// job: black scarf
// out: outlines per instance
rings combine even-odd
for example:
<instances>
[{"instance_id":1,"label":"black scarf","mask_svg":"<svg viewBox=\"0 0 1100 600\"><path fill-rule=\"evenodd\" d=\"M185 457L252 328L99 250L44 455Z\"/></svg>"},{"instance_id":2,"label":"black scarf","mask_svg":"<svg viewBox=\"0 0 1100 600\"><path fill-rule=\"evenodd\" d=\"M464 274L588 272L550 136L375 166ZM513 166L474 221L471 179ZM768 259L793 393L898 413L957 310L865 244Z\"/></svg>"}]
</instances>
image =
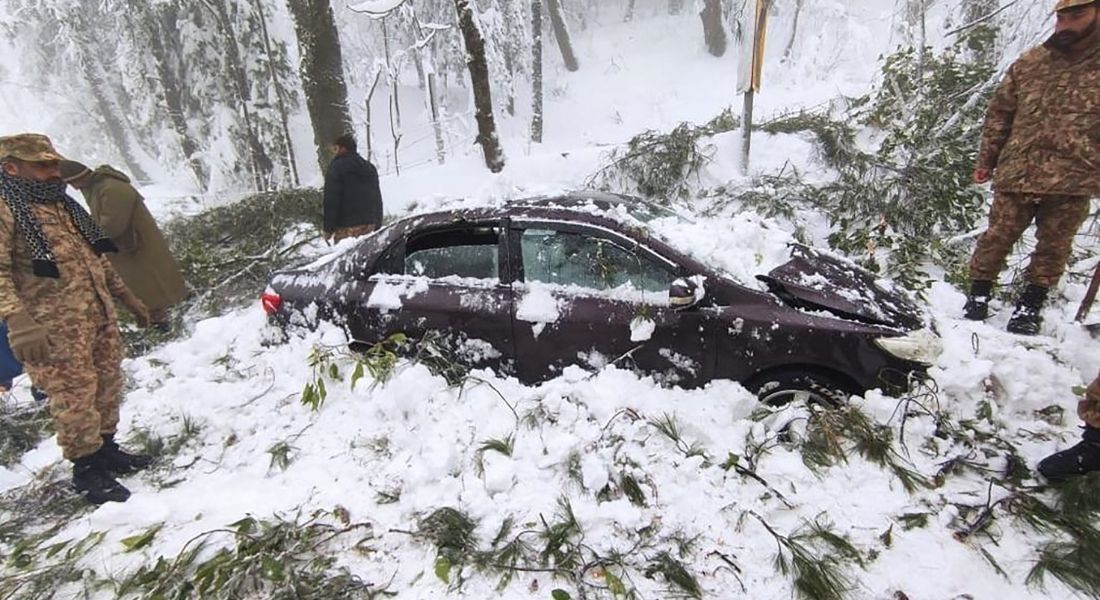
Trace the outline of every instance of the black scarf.
<instances>
[{"instance_id":1,"label":"black scarf","mask_svg":"<svg viewBox=\"0 0 1100 600\"><path fill-rule=\"evenodd\" d=\"M111 239L106 236L85 209L65 193L66 184L59 181L42 182L12 176L0 171L0 194L8 205L15 219L17 229L21 232L30 249L34 274L41 277L59 278L60 274L49 241L45 236L39 223L29 203L47 204L61 202L84 238L98 255L107 252L117 252L117 248Z\"/></svg>"}]
</instances>

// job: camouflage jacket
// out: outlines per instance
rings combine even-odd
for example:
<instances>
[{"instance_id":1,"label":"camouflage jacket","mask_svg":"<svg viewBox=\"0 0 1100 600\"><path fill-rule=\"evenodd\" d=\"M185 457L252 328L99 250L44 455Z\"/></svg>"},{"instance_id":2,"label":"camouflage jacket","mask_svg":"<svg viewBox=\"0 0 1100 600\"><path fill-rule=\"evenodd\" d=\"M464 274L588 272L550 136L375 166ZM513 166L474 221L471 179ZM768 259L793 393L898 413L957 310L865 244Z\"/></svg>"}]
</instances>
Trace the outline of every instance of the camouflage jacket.
<instances>
[{"instance_id":1,"label":"camouflage jacket","mask_svg":"<svg viewBox=\"0 0 1100 600\"><path fill-rule=\"evenodd\" d=\"M26 309L32 317L51 332L70 331L84 326L116 321L117 317L112 299L126 289L125 284L106 258L97 255L79 231L62 204L30 204L51 246L60 274L60 278L38 277L32 271L31 253L22 233L17 230L14 217L6 202L0 199L0 318L6 319L15 312Z\"/></svg>"},{"instance_id":2,"label":"camouflage jacket","mask_svg":"<svg viewBox=\"0 0 1100 600\"><path fill-rule=\"evenodd\" d=\"M986 115L977 168L994 170L993 186L997 191L1053 195L1100 196L1100 34L1094 33L1087 48L1072 55L1053 50L1044 45L1029 50L1012 65L995 93Z\"/></svg>"}]
</instances>

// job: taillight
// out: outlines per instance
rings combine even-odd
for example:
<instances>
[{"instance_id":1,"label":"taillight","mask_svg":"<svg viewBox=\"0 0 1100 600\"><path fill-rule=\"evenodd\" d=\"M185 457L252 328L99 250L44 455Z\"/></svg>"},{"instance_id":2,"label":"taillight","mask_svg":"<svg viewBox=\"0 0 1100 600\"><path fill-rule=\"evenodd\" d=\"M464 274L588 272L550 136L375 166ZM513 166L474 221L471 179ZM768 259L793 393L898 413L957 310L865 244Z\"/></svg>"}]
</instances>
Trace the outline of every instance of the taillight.
<instances>
[{"instance_id":1,"label":"taillight","mask_svg":"<svg viewBox=\"0 0 1100 600\"><path fill-rule=\"evenodd\" d=\"M268 290L261 294L261 305L266 314L271 315L275 314L279 309L281 307L282 301L281 297L276 292Z\"/></svg>"}]
</instances>

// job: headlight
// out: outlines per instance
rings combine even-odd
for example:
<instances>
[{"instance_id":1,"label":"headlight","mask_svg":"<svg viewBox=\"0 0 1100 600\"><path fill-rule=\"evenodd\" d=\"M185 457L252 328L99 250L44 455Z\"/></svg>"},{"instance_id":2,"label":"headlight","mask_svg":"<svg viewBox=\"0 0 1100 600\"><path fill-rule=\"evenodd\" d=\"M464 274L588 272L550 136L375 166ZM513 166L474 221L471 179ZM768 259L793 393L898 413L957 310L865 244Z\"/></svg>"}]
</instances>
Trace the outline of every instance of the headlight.
<instances>
[{"instance_id":1,"label":"headlight","mask_svg":"<svg viewBox=\"0 0 1100 600\"><path fill-rule=\"evenodd\" d=\"M876 345L893 356L908 361L931 365L937 360L943 349L942 342L938 336L927 330L920 330L903 336L893 337L881 337L875 339Z\"/></svg>"}]
</instances>

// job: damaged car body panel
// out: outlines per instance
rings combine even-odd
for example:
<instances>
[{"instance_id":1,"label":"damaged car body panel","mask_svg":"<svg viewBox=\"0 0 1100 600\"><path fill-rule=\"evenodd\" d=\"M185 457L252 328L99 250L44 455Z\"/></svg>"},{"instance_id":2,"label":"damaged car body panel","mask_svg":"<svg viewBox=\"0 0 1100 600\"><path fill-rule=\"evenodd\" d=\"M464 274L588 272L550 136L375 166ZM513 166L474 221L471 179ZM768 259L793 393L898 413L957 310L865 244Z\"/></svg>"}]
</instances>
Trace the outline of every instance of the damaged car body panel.
<instances>
[{"instance_id":1,"label":"damaged car body panel","mask_svg":"<svg viewBox=\"0 0 1100 600\"><path fill-rule=\"evenodd\" d=\"M901 355L875 341L885 338L906 339L924 326L924 316L912 301L854 264L804 246L792 246L790 261L759 277L767 289L754 288L676 248L645 225L648 219L667 216L665 209L615 194L581 194L512 202L503 206L438 212L403 219L364 238L338 256L275 275L268 290L280 299L270 318L281 324L324 318L343 325L356 346L368 346L399 332L415 339L442 334L472 366L492 367L531 383L553 377L570 364L598 368L610 363L646 373L665 383L694 388L715 379L734 379L753 389L780 373L793 381L813 381L852 393L879 386L902 386L927 368L929 353L911 352Z\"/></svg>"}]
</instances>

